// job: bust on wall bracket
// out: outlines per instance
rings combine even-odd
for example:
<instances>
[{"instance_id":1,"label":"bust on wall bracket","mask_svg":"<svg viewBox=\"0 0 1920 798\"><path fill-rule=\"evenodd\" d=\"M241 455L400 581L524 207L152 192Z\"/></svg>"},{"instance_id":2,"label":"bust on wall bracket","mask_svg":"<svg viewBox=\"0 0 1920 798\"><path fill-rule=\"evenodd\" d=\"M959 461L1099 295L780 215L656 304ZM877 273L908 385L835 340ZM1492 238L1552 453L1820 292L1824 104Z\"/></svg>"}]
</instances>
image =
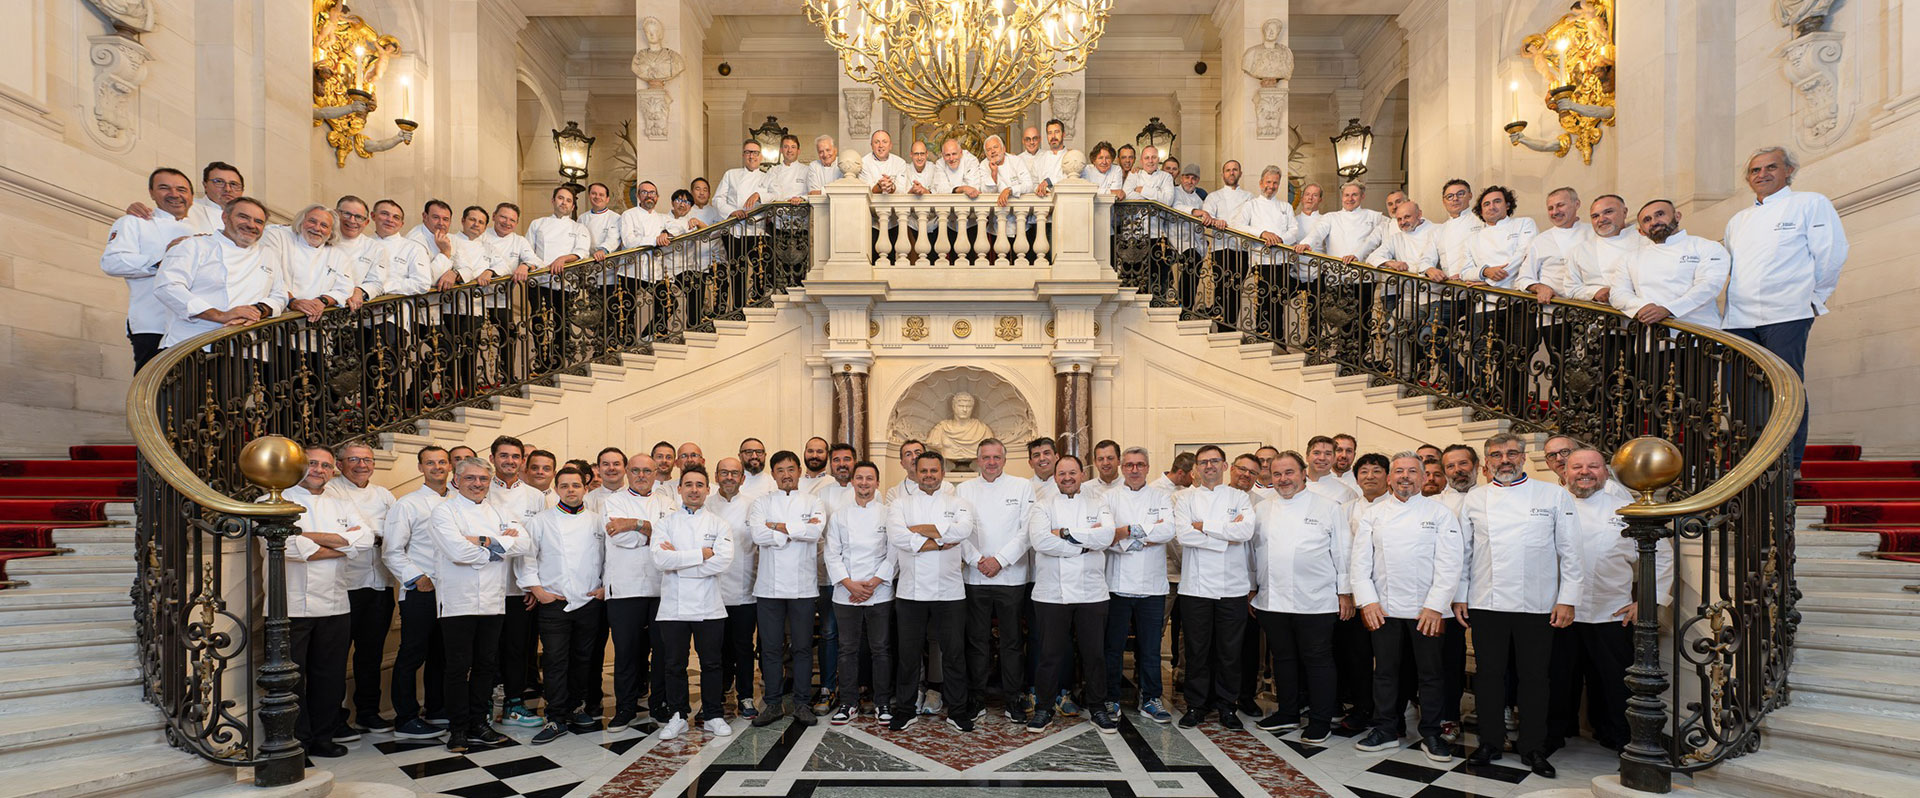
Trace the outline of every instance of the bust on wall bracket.
<instances>
[{"instance_id":1,"label":"bust on wall bracket","mask_svg":"<svg viewBox=\"0 0 1920 798\"><path fill-rule=\"evenodd\" d=\"M1018 389L1001 376L977 367L959 366L936 370L910 385L896 401L888 425L888 439L895 447L912 438L925 442L929 450L942 454L958 472L970 470L980 441L990 436L1009 442L1010 448L1033 437L1036 426L1031 405Z\"/></svg>"}]
</instances>

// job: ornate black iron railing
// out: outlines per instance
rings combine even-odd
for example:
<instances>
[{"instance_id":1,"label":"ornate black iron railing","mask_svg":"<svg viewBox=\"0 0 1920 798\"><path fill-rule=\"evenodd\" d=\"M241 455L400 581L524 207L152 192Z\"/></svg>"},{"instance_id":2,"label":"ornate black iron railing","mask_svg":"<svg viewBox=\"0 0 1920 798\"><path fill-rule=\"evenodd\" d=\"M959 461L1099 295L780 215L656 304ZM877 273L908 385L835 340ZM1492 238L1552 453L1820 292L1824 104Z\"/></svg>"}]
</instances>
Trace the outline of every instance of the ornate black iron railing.
<instances>
[{"instance_id":1,"label":"ornate black iron railing","mask_svg":"<svg viewBox=\"0 0 1920 798\"><path fill-rule=\"evenodd\" d=\"M1230 230L1215 229L1162 204L1136 201L1115 204L1113 266L1122 282L1191 317L1303 354L1312 362L1437 397L1443 406L1469 406L1480 419L1508 418L1517 429L1571 434L1610 454L1634 437L1655 436L1677 444L1684 464L1664 503L1624 509L1637 537L1674 535L1686 543L1684 582L1696 589L1693 601L1677 589L1666 627L1673 636L1672 671L1686 676L1676 712L1659 702L1667 687L1658 662L1658 617L1642 614L1643 653L1654 657L1636 668L1634 687L1647 742L1623 756L1623 777L1664 792L1668 773L1696 771L1758 747L1758 720L1785 701L1785 677L1798 618L1792 575L1793 496L1787 446L1805 399L1796 376L1775 356L1734 336L1684 323L1640 324L1605 306L1558 299L1542 305L1532 294L1418 276L1275 246ZM1647 556L1643 581L1651 586L1653 557Z\"/></svg>"},{"instance_id":2,"label":"ornate black iron railing","mask_svg":"<svg viewBox=\"0 0 1920 798\"><path fill-rule=\"evenodd\" d=\"M746 307L763 306L805 277L810 249L810 206L781 204L673 239L664 245L625 251L550 274L538 269L524 283L502 278L419 295L380 298L354 311L330 310L314 321L293 313L250 326L217 330L165 351L139 372L129 396L129 425L141 453L137 532L138 576L133 589L145 697L166 712L169 741L217 763L255 767L262 786L299 780L302 755L292 738L294 673L287 657L284 587L279 554L299 507L249 502L263 492L240 474L240 448L266 434L334 445L412 428L421 419L450 418L457 407L488 407L493 398L632 353L647 353L656 342L682 342L687 331L711 331L716 320L742 317ZM264 630L266 651L250 644ZM262 605L277 599L277 615Z\"/></svg>"}]
</instances>

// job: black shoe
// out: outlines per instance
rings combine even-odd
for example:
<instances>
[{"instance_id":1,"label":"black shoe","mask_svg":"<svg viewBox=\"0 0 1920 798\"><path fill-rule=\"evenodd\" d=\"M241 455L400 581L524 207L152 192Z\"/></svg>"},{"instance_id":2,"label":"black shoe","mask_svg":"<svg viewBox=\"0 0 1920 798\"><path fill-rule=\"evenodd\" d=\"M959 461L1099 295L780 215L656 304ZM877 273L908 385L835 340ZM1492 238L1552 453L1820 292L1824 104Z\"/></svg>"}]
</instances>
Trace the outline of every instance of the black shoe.
<instances>
[{"instance_id":1,"label":"black shoe","mask_svg":"<svg viewBox=\"0 0 1920 798\"><path fill-rule=\"evenodd\" d=\"M348 724L343 724L332 733L330 740L335 743L342 743L359 741L367 730Z\"/></svg>"},{"instance_id":2,"label":"black shoe","mask_svg":"<svg viewBox=\"0 0 1920 798\"><path fill-rule=\"evenodd\" d=\"M568 732L557 722L550 720L531 739L532 745L543 745L553 741Z\"/></svg>"},{"instance_id":3,"label":"black shoe","mask_svg":"<svg viewBox=\"0 0 1920 798\"><path fill-rule=\"evenodd\" d=\"M1022 701L1016 698L1010 700L1007 705L1004 713L1006 718L1013 723L1020 724L1026 723L1028 718L1027 714L1022 707Z\"/></svg>"},{"instance_id":4,"label":"black shoe","mask_svg":"<svg viewBox=\"0 0 1920 798\"><path fill-rule=\"evenodd\" d=\"M948 725L960 732L970 732L974 730L975 726L973 719L965 707L961 707L962 711L958 713L949 713L947 720Z\"/></svg>"},{"instance_id":5,"label":"black shoe","mask_svg":"<svg viewBox=\"0 0 1920 798\"><path fill-rule=\"evenodd\" d=\"M437 739L447 734L443 728L435 726L422 718L411 718L397 726L393 734L397 739L414 740Z\"/></svg>"},{"instance_id":6,"label":"black shoe","mask_svg":"<svg viewBox=\"0 0 1920 798\"><path fill-rule=\"evenodd\" d=\"M599 722L591 713L584 711L574 713L567 721L568 729L575 733L583 734L598 731L600 726Z\"/></svg>"},{"instance_id":7,"label":"black shoe","mask_svg":"<svg viewBox=\"0 0 1920 798\"><path fill-rule=\"evenodd\" d=\"M1189 710L1179 719L1178 723L1181 727L1188 728L1194 728L1204 721L1206 714L1204 710Z\"/></svg>"},{"instance_id":8,"label":"black shoe","mask_svg":"<svg viewBox=\"0 0 1920 798\"><path fill-rule=\"evenodd\" d=\"M360 725L366 730L370 732L381 733L392 732L395 728L395 724L391 721L385 719L377 715L370 715L363 719Z\"/></svg>"},{"instance_id":9,"label":"black shoe","mask_svg":"<svg viewBox=\"0 0 1920 798\"><path fill-rule=\"evenodd\" d=\"M1245 726L1238 713L1229 711L1220 713L1219 720L1219 724L1226 729L1235 731L1244 730Z\"/></svg>"},{"instance_id":10,"label":"black shoe","mask_svg":"<svg viewBox=\"0 0 1920 798\"><path fill-rule=\"evenodd\" d=\"M1091 712L1091 721L1098 729L1101 734L1116 734L1118 729L1117 721L1104 709L1098 709Z\"/></svg>"},{"instance_id":11,"label":"black shoe","mask_svg":"<svg viewBox=\"0 0 1920 798\"><path fill-rule=\"evenodd\" d=\"M1031 717L1026 724L1027 731L1031 733L1042 733L1052 722L1054 715L1053 710L1042 708L1036 708Z\"/></svg>"},{"instance_id":12,"label":"black shoe","mask_svg":"<svg viewBox=\"0 0 1920 798\"><path fill-rule=\"evenodd\" d=\"M1361 716L1356 713L1351 713L1339 722L1338 726L1340 730L1354 734L1359 734L1369 730L1369 728L1364 722L1360 720Z\"/></svg>"},{"instance_id":13,"label":"black shoe","mask_svg":"<svg viewBox=\"0 0 1920 798\"><path fill-rule=\"evenodd\" d=\"M469 731L468 738L474 744L490 746L499 745L509 742L510 738L498 731L490 724L483 724Z\"/></svg>"},{"instance_id":14,"label":"black shoe","mask_svg":"<svg viewBox=\"0 0 1920 798\"><path fill-rule=\"evenodd\" d=\"M1300 726L1298 716L1291 716L1282 712L1277 711L1258 721L1256 725L1259 729L1270 732L1279 733L1290 731Z\"/></svg>"},{"instance_id":15,"label":"black shoe","mask_svg":"<svg viewBox=\"0 0 1920 798\"><path fill-rule=\"evenodd\" d=\"M811 705L801 701L795 700L790 705L790 714L798 725L809 728L817 723L817 717Z\"/></svg>"},{"instance_id":16,"label":"black shoe","mask_svg":"<svg viewBox=\"0 0 1920 798\"><path fill-rule=\"evenodd\" d=\"M1451 746L1439 735L1431 735L1424 738L1421 744L1421 749L1428 759L1438 762L1452 762Z\"/></svg>"},{"instance_id":17,"label":"black shoe","mask_svg":"<svg viewBox=\"0 0 1920 798\"><path fill-rule=\"evenodd\" d=\"M1354 743L1358 750L1365 752L1375 752L1397 747L1400 739L1387 729L1376 727Z\"/></svg>"},{"instance_id":18,"label":"black shoe","mask_svg":"<svg viewBox=\"0 0 1920 798\"><path fill-rule=\"evenodd\" d=\"M1238 711L1242 714L1257 718L1263 716L1263 712L1256 701L1249 699L1240 702Z\"/></svg>"},{"instance_id":19,"label":"black shoe","mask_svg":"<svg viewBox=\"0 0 1920 798\"><path fill-rule=\"evenodd\" d=\"M1467 763L1471 765L1487 765L1502 758L1503 754L1497 742L1491 745L1483 744L1467 757Z\"/></svg>"},{"instance_id":20,"label":"black shoe","mask_svg":"<svg viewBox=\"0 0 1920 798\"><path fill-rule=\"evenodd\" d=\"M785 715L786 704L782 702L770 702L765 706L758 713L751 721L751 727L765 727L771 725Z\"/></svg>"},{"instance_id":21,"label":"black shoe","mask_svg":"<svg viewBox=\"0 0 1920 798\"><path fill-rule=\"evenodd\" d=\"M343 757L349 754L349 749L345 746L330 740L315 740L305 746L307 754L316 757L332 758Z\"/></svg>"},{"instance_id":22,"label":"black shoe","mask_svg":"<svg viewBox=\"0 0 1920 798\"><path fill-rule=\"evenodd\" d=\"M609 722L607 728L608 732L619 732L624 731L633 725L636 719L636 715L629 711L622 710L616 713Z\"/></svg>"},{"instance_id":23,"label":"black shoe","mask_svg":"<svg viewBox=\"0 0 1920 798\"><path fill-rule=\"evenodd\" d=\"M463 753L468 752L471 748L470 742L466 734L462 732L454 732L449 735L446 747L449 752L456 753Z\"/></svg>"},{"instance_id":24,"label":"black shoe","mask_svg":"<svg viewBox=\"0 0 1920 798\"><path fill-rule=\"evenodd\" d=\"M1547 754L1540 753L1522 755L1522 763L1529 767L1533 774L1548 778L1557 778L1557 772L1553 765L1549 762Z\"/></svg>"},{"instance_id":25,"label":"black shoe","mask_svg":"<svg viewBox=\"0 0 1920 798\"><path fill-rule=\"evenodd\" d=\"M1309 724L1301 734L1300 741L1304 743L1317 745L1327 742L1331 735L1331 730L1329 726L1324 724Z\"/></svg>"},{"instance_id":26,"label":"black shoe","mask_svg":"<svg viewBox=\"0 0 1920 798\"><path fill-rule=\"evenodd\" d=\"M916 709L910 706L903 709L896 708L891 719L888 723L888 728L892 731L900 731L904 730L918 721L918 714Z\"/></svg>"}]
</instances>

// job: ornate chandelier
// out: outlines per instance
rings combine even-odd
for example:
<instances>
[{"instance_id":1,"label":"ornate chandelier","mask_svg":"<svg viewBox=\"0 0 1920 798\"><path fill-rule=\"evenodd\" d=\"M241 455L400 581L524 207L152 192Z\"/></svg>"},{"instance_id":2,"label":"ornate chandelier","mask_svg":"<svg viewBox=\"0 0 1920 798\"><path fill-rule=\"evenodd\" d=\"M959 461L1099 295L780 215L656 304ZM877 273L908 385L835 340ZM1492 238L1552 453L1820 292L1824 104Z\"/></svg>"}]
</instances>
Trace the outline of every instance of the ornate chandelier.
<instances>
[{"instance_id":1,"label":"ornate chandelier","mask_svg":"<svg viewBox=\"0 0 1920 798\"><path fill-rule=\"evenodd\" d=\"M809 21L821 27L827 42L837 50L848 77L877 86L884 100L939 137L954 136L971 150L988 134L1009 124L1028 106L1048 98L1055 76L1083 69L1104 28L1113 0L803 0Z\"/></svg>"}]
</instances>

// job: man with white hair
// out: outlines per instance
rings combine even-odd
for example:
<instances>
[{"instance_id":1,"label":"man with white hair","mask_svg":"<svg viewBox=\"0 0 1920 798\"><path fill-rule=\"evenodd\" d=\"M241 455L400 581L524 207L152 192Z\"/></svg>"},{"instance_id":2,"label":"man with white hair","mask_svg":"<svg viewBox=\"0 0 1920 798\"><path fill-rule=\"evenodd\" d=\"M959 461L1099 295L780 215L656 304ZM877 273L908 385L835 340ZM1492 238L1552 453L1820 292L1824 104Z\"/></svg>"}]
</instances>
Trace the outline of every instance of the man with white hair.
<instances>
[{"instance_id":1,"label":"man with white hair","mask_svg":"<svg viewBox=\"0 0 1920 798\"><path fill-rule=\"evenodd\" d=\"M463 754L475 743L492 746L509 740L492 726L488 709L498 671L507 592L515 562L533 547L531 539L525 535L523 517L487 500L494 480L487 461L471 456L456 463L454 481L458 496L450 496L431 511L429 518L435 549L434 591L445 650L444 687L450 726L447 750Z\"/></svg>"},{"instance_id":2,"label":"man with white hair","mask_svg":"<svg viewBox=\"0 0 1920 798\"><path fill-rule=\"evenodd\" d=\"M351 627L349 559L366 557L375 546L375 531L352 501L328 489L338 470L333 450L316 445L306 449L308 464L302 482L284 492L283 498L304 508L297 521L299 533L287 539L286 556L287 609L291 638L290 655L304 677L299 685L300 710L294 732L308 752L321 757L343 757L348 751L339 744L346 735L343 708Z\"/></svg>"},{"instance_id":3,"label":"man with white hair","mask_svg":"<svg viewBox=\"0 0 1920 798\"><path fill-rule=\"evenodd\" d=\"M1141 150L1140 160L1141 169L1128 175L1123 184L1127 200L1150 200L1164 204L1171 204L1174 198L1174 187L1171 176L1161 171L1159 167L1160 158L1157 148L1153 146L1147 146Z\"/></svg>"},{"instance_id":4,"label":"man with white hair","mask_svg":"<svg viewBox=\"0 0 1920 798\"><path fill-rule=\"evenodd\" d=\"M713 204L725 218L740 218L773 196L767 193L768 173L761 170L763 152L757 140L748 137L742 145L742 166L730 169L724 174L718 188L714 193Z\"/></svg>"},{"instance_id":5,"label":"man with white hair","mask_svg":"<svg viewBox=\"0 0 1920 798\"><path fill-rule=\"evenodd\" d=\"M1829 312L1826 304L1836 287L1850 247L1836 210L1827 196L1790 189L1799 162L1781 146L1758 149L1748 160L1744 176L1756 199L1754 206L1741 210L1728 222L1723 238L1733 263L1726 295L1725 329L1759 344L1783 359L1804 378L1806 343L1814 319ZM1807 439L1808 414L1803 414L1792 445L1791 458L1797 473Z\"/></svg>"},{"instance_id":6,"label":"man with white hair","mask_svg":"<svg viewBox=\"0 0 1920 798\"><path fill-rule=\"evenodd\" d=\"M337 239L335 217L332 209L316 204L303 208L290 226L270 225L261 237L261 244L270 257L275 259L289 295L288 308L306 315L310 321L317 320L325 309L344 305L351 289L351 277L344 252L332 246Z\"/></svg>"},{"instance_id":7,"label":"man with white hair","mask_svg":"<svg viewBox=\"0 0 1920 798\"><path fill-rule=\"evenodd\" d=\"M830 135L823 135L816 137L816 161L807 164L804 188L807 195L821 195L825 185L844 176L838 164L838 149L834 138Z\"/></svg>"},{"instance_id":8,"label":"man with white hair","mask_svg":"<svg viewBox=\"0 0 1920 798\"><path fill-rule=\"evenodd\" d=\"M1279 191L1283 181L1283 173L1278 166L1268 165L1262 169L1259 185L1259 194L1247 200L1239 206L1231 221L1232 225L1248 235L1259 238L1269 246L1289 245L1299 241L1303 233L1290 205Z\"/></svg>"}]
</instances>

